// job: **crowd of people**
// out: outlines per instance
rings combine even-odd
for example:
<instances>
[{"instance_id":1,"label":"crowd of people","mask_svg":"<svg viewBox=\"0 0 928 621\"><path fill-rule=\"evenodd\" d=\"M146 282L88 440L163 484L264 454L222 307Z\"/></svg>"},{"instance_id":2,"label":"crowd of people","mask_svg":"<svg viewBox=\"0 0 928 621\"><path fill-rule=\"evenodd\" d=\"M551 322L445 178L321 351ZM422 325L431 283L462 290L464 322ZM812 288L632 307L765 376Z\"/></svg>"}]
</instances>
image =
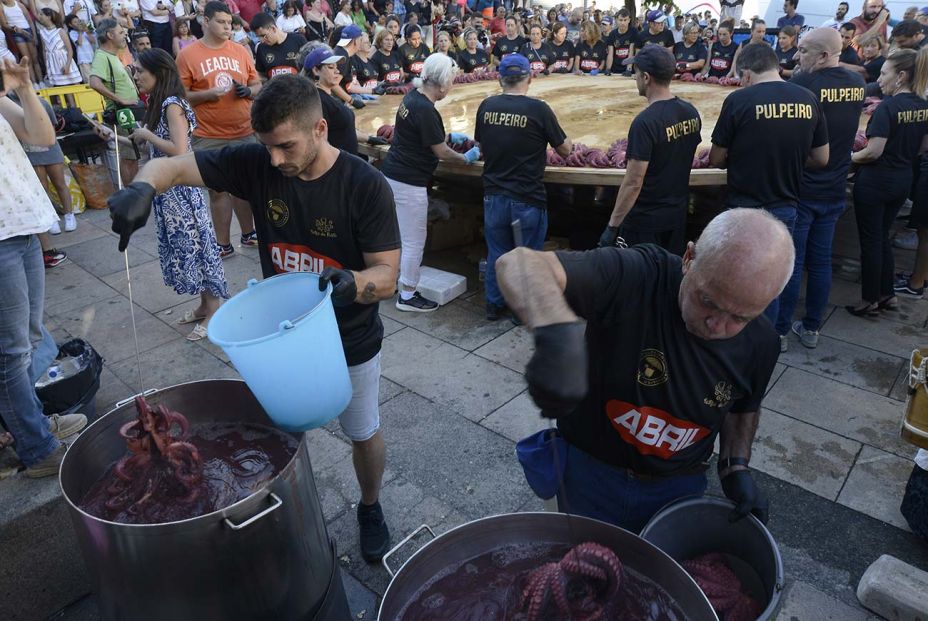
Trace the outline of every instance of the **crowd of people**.
<instances>
[{"instance_id":1,"label":"crowd of people","mask_svg":"<svg viewBox=\"0 0 928 621\"><path fill-rule=\"evenodd\" d=\"M867 0L861 16L843 23L846 5L830 23L807 31L796 0L786 0L775 43L768 40L765 21L742 22L738 4L725 4L719 20L708 13L670 17L669 7L653 8L634 18L625 10L516 7L426 0L329 3L266 0L120 4L46 1L39 11L43 29L66 11L72 34L42 37L45 58L33 54L30 10L18 0L2 0L4 23L22 59L2 59L7 90L18 96L22 107L0 98L4 185L51 165L21 154L50 151L49 116L31 88L64 75L84 80L105 99L108 115L128 107L140 123L124 135L98 125L126 184L108 200L121 251L154 211L163 281L178 293L200 296L200 304L178 320L194 326L187 338L198 341L228 290L221 261L237 252L229 236L233 214L240 224L239 248L258 250L263 276L293 271L317 271L321 288L330 285L353 387L353 399L339 421L352 446L360 497L358 516L363 558L378 561L389 547L389 531L379 499L386 455L377 400L383 330L377 303L391 298L400 312L433 312L439 305L418 291L427 230L428 189L439 160L469 165L483 158L487 320L513 316L534 331L535 353L525 372L531 394L545 416L556 418L570 455L560 498L577 512L638 530L666 501L706 490L705 471L715 438L721 436L719 475L738 516L766 516L766 505L747 468L761 400L777 358L794 334L805 347L815 348L831 284L831 243L837 218L844 212L847 175L855 166L854 204L861 245L861 300L846 311L867 318L898 310L897 294L921 296L928 281L928 63L922 12L891 26L880 0ZM541 253L547 230L547 195L543 179L548 146L565 158L573 147L550 105L528 96L533 80L560 73L631 76L647 105L629 126L625 177L596 251ZM20 304L9 334L1 330L4 381L0 410L30 476L54 474L63 454L59 440L87 422L55 419L47 429L34 390L33 363L48 334L41 325L42 273L35 274L35 234L55 231L51 205L34 173L18 198L0 197L0 255L19 279L5 286ZM710 165L727 170L727 203L695 243L685 238L690 169L703 133L697 107L673 94L673 79L683 74L739 78L741 87L727 95L711 137ZM449 96L457 74L495 70L502 91L479 104L473 136L447 132L436 103ZM357 131L352 111L381 96L390 85L412 83L398 107L391 140ZM910 222L923 240L912 273L895 273L889 229L907 197L915 198ZM850 156L867 95L882 97L868 122L866 147ZM357 155L359 142L390 147L379 171ZM803 271L809 274L803 319L793 322ZM750 34L737 44L733 37L745 26ZM668 384L668 364L680 369Z\"/></svg>"}]
</instances>

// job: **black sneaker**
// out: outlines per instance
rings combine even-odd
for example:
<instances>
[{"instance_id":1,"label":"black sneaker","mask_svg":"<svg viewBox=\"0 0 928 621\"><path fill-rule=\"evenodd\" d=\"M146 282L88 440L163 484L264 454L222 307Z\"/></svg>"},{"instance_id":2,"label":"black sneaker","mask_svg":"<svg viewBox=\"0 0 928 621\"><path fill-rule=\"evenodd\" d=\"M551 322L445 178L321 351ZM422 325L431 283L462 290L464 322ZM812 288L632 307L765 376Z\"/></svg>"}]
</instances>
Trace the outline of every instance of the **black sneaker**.
<instances>
[{"instance_id":1,"label":"black sneaker","mask_svg":"<svg viewBox=\"0 0 928 621\"><path fill-rule=\"evenodd\" d=\"M485 316L488 321L497 321L502 317L506 310L506 305L497 305L488 301L486 304L486 311Z\"/></svg>"},{"instance_id":2,"label":"black sneaker","mask_svg":"<svg viewBox=\"0 0 928 621\"><path fill-rule=\"evenodd\" d=\"M899 281L894 285L894 291L896 294L905 295L910 297L919 298L923 297L925 290L925 286L917 288L912 287L907 280Z\"/></svg>"},{"instance_id":3,"label":"black sneaker","mask_svg":"<svg viewBox=\"0 0 928 621\"><path fill-rule=\"evenodd\" d=\"M397 298L396 308L401 311L426 313L424 312L432 312L438 309L438 304L423 297L419 292L415 292L409 300L404 300L400 294Z\"/></svg>"},{"instance_id":4,"label":"black sneaker","mask_svg":"<svg viewBox=\"0 0 928 621\"><path fill-rule=\"evenodd\" d=\"M254 230L249 233L240 235L240 243L242 247L247 248L256 248L258 245L258 240L256 232Z\"/></svg>"},{"instance_id":5,"label":"black sneaker","mask_svg":"<svg viewBox=\"0 0 928 621\"><path fill-rule=\"evenodd\" d=\"M378 563L389 550L390 538L389 531L384 518L380 503L376 502L371 506L358 502L357 517L360 529L360 541L361 555L367 563Z\"/></svg>"}]
</instances>

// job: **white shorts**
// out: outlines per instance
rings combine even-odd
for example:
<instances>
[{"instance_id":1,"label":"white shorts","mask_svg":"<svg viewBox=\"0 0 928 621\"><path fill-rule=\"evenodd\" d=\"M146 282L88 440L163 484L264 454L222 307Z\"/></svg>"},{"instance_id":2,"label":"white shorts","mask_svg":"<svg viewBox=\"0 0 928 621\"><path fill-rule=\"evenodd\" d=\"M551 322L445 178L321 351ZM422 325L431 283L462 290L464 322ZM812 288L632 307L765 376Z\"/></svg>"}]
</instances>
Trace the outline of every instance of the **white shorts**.
<instances>
[{"instance_id":1,"label":"white shorts","mask_svg":"<svg viewBox=\"0 0 928 621\"><path fill-rule=\"evenodd\" d=\"M379 383L381 368L380 359L381 355L379 351L373 358L361 364L348 367L349 374L352 386L352 398L345 410L339 415L339 422L343 431L351 441L359 442L368 440L378 431L380 422L379 415Z\"/></svg>"}]
</instances>

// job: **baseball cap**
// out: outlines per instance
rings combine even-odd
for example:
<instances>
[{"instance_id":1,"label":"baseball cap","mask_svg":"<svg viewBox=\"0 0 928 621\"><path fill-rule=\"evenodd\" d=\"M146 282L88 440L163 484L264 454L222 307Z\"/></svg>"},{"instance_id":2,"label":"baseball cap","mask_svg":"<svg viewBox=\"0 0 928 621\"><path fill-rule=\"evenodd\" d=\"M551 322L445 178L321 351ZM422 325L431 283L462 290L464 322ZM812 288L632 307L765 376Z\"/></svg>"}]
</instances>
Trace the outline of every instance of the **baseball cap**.
<instances>
[{"instance_id":1,"label":"baseball cap","mask_svg":"<svg viewBox=\"0 0 928 621\"><path fill-rule=\"evenodd\" d=\"M614 24L614 20L612 16L607 15L602 17L601 22L602 25L612 25Z\"/></svg>"},{"instance_id":2,"label":"baseball cap","mask_svg":"<svg viewBox=\"0 0 928 621\"><path fill-rule=\"evenodd\" d=\"M665 17L664 12L654 9L656 10L651 10L646 13L646 22L660 22L664 21Z\"/></svg>"},{"instance_id":3,"label":"baseball cap","mask_svg":"<svg viewBox=\"0 0 928 621\"><path fill-rule=\"evenodd\" d=\"M362 36L361 28L354 24L350 24L343 29L340 36L340 39L337 44L340 48L348 45L355 39Z\"/></svg>"},{"instance_id":4,"label":"baseball cap","mask_svg":"<svg viewBox=\"0 0 928 621\"><path fill-rule=\"evenodd\" d=\"M338 62L343 59L343 57L336 55L327 47L321 47L312 51L306 58L303 65L304 69L308 71L315 67L325 64L333 64Z\"/></svg>"},{"instance_id":5,"label":"baseball cap","mask_svg":"<svg viewBox=\"0 0 928 621\"><path fill-rule=\"evenodd\" d=\"M520 54L515 53L505 56L500 62L498 72L501 77L505 77L524 76L530 74L530 69L528 59Z\"/></svg>"},{"instance_id":6,"label":"baseball cap","mask_svg":"<svg viewBox=\"0 0 928 621\"><path fill-rule=\"evenodd\" d=\"M921 7L918 12L918 15L928 15L928 6L924 6L926 7Z\"/></svg>"},{"instance_id":7,"label":"baseball cap","mask_svg":"<svg viewBox=\"0 0 928 621\"><path fill-rule=\"evenodd\" d=\"M675 60L673 54L666 48L660 45L645 45L634 57L623 60L622 65L634 65L638 67L641 72L648 73L660 80L671 80L675 73Z\"/></svg>"}]
</instances>

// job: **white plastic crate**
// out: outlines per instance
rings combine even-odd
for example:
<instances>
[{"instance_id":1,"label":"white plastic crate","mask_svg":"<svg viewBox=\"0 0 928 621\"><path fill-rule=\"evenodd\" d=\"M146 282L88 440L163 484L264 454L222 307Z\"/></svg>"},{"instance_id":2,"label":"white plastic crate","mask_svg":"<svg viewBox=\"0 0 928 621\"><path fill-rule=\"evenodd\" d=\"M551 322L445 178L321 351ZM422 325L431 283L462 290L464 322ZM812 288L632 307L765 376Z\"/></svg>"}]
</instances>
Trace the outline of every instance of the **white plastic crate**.
<instances>
[{"instance_id":1,"label":"white plastic crate","mask_svg":"<svg viewBox=\"0 0 928 621\"><path fill-rule=\"evenodd\" d=\"M417 290L426 298L443 306L467 291L467 284L465 276L439 270L434 268L423 266L420 271L420 278Z\"/></svg>"}]
</instances>

